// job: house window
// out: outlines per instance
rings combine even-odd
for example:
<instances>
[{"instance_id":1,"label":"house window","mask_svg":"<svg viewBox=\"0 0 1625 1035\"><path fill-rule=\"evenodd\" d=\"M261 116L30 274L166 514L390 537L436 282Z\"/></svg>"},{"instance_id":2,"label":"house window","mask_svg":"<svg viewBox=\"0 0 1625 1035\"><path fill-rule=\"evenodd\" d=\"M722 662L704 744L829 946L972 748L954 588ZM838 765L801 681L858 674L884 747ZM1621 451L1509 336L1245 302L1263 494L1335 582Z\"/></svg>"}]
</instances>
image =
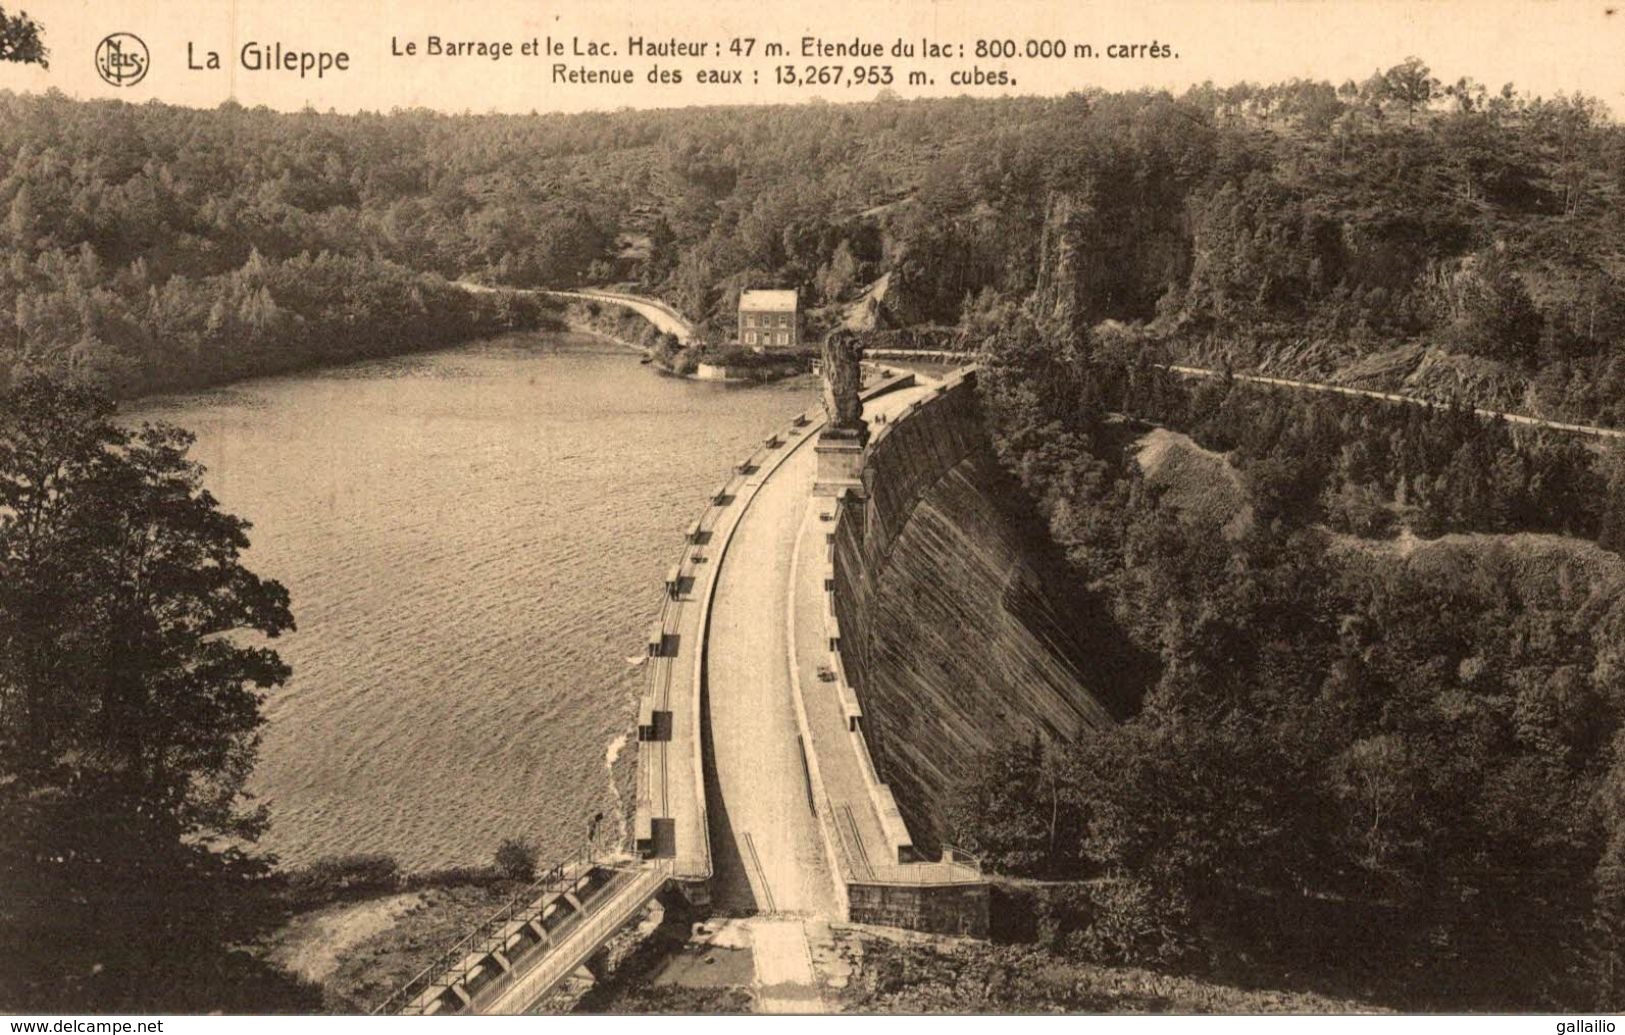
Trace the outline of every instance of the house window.
<instances>
[{"instance_id":1,"label":"house window","mask_svg":"<svg viewBox=\"0 0 1625 1035\"><path fill-rule=\"evenodd\" d=\"M779 321L778 325L781 327L789 327L789 314L781 314L779 317Z\"/></svg>"},{"instance_id":2,"label":"house window","mask_svg":"<svg viewBox=\"0 0 1625 1035\"><path fill-rule=\"evenodd\" d=\"M780 332L778 335L778 344L783 345L789 345L789 338L788 334L784 332Z\"/></svg>"},{"instance_id":3,"label":"house window","mask_svg":"<svg viewBox=\"0 0 1625 1035\"><path fill-rule=\"evenodd\" d=\"M746 344L753 345L757 343L757 335L754 331L746 332L745 338Z\"/></svg>"},{"instance_id":4,"label":"house window","mask_svg":"<svg viewBox=\"0 0 1625 1035\"><path fill-rule=\"evenodd\" d=\"M756 327L756 319L755 314L747 313L745 316L745 327Z\"/></svg>"}]
</instances>

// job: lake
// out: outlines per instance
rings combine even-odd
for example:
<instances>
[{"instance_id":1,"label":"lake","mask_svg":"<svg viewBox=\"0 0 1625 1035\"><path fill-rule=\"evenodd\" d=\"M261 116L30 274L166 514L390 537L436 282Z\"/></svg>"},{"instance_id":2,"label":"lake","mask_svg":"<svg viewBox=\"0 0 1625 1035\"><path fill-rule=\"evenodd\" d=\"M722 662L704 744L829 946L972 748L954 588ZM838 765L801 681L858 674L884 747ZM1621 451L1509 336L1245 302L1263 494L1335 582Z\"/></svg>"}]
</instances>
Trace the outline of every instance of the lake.
<instances>
[{"instance_id":1,"label":"lake","mask_svg":"<svg viewBox=\"0 0 1625 1035\"><path fill-rule=\"evenodd\" d=\"M513 835L535 839L546 861L579 849L591 815L604 811L610 840L622 811L610 764L624 745L630 760L644 633L658 611L664 572L681 552L683 530L700 512L709 489L780 424L817 400L812 378L746 389L662 377L621 346L577 335L522 335L460 348L144 401L130 415L178 423L198 435L193 455L209 469L204 482L228 511L253 521L249 567L288 586L299 630L274 643L295 676L267 699L264 744L251 789L272 806L273 826L261 845L295 864L323 855L383 850L410 869L488 862L499 839Z\"/></svg>"}]
</instances>

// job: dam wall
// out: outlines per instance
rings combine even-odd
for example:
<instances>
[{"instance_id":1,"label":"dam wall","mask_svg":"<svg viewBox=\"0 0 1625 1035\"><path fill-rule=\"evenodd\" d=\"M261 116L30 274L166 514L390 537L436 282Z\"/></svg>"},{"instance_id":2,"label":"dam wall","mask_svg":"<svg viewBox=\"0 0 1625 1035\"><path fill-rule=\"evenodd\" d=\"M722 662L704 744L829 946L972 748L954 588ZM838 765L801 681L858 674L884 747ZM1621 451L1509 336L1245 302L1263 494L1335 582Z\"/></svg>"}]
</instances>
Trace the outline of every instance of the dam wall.
<instances>
[{"instance_id":1,"label":"dam wall","mask_svg":"<svg viewBox=\"0 0 1625 1035\"><path fill-rule=\"evenodd\" d=\"M1069 740L1085 728L1111 724L1113 713L1088 685L1080 629L1088 619L1055 585L1058 565L1011 479L996 462L981 419L973 368L965 368L892 421L880 425L869 443L862 472L863 492L842 495L830 534L829 586L842 684L848 683L882 802L896 801L914 859L937 854L949 836L947 807L989 751L1042 734Z\"/></svg>"}]
</instances>

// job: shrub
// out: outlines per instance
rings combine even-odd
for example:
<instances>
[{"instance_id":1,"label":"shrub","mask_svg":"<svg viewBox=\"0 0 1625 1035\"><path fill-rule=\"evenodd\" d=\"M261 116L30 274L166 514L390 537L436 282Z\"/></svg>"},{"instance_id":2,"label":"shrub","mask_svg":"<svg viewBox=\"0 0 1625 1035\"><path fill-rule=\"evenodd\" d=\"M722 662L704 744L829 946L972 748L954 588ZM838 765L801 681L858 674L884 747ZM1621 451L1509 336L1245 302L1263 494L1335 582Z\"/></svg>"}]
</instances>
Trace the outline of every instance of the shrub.
<instances>
[{"instance_id":1,"label":"shrub","mask_svg":"<svg viewBox=\"0 0 1625 1035\"><path fill-rule=\"evenodd\" d=\"M496 868L503 876L516 881L529 882L535 879L539 850L535 843L527 839L519 838L505 838L496 849L494 860Z\"/></svg>"},{"instance_id":2,"label":"shrub","mask_svg":"<svg viewBox=\"0 0 1625 1035\"><path fill-rule=\"evenodd\" d=\"M1184 902L1179 896L1158 891L1144 882L1133 880L1111 880L1097 883L1090 888L1093 917L1085 928L1065 935L1064 944L1068 955L1104 964L1165 965L1186 962L1192 957L1194 946L1189 934L1189 914Z\"/></svg>"},{"instance_id":3,"label":"shrub","mask_svg":"<svg viewBox=\"0 0 1625 1035\"><path fill-rule=\"evenodd\" d=\"M729 345L711 347L704 350L701 361L744 370L760 369L765 370L808 369L817 354L816 350L805 348L790 350L767 350L759 352L749 347Z\"/></svg>"},{"instance_id":4,"label":"shrub","mask_svg":"<svg viewBox=\"0 0 1625 1035\"><path fill-rule=\"evenodd\" d=\"M663 364L670 365L683 347L675 335L668 333L660 333L657 338L653 347L656 356Z\"/></svg>"},{"instance_id":5,"label":"shrub","mask_svg":"<svg viewBox=\"0 0 1625 1035\"><path fill-rule=\"evenodd\" d=\"M1326 516L1326 523L1335 530L1366 538L1387 538L1395 531L1395 516L1383 494L1373 486L1348 483L1323 494L1322 506Z\"/></svg>"},{"instance_id":6,"label":"shrub","mask_svg":"<svg viewBox=\"0 0 1625 1035\"><path fill-rule=\"evenodd\" d=\"M402 880L402 890L418 890L428 888L445 888L467 886L487 886L506 879L506 875L494 865L474 865L451 866L413 872L404 876Z\"/></svg>"},{"instance_id":7,"label":"shrub","mask_svg":"<svg viewBox=\"0 0 1625 1035\"><path fill-rule=\"evenodd\" d=\"M989 938L996 944L1030 944L1037 941L1037 896L1034 887L1003 881L995 881L990 885Z\"/></svg>"},{"instance_id":8,"label":"shrub","mask_svg":"<svg viewBox=\"0 0 1625 1035\"><path fill-rule=\"evenodd\" d=\"M1042 886L1034 897L1035 941L1049 951L1071 955L1073 941L1079 933L1088 929L1096 919L1094 900L1096 892L1093 886L1079 883Z\"/></svg>"},{"instance_id":9,"label":"shrub","mask_svg":"<svg viewBox=\"0 0 1625 1035\"><path fill-rule=\"evenodd\" d=\"M396 889L400 880L400 865L394 857L384 853L363 853L322 858L287 874L288 890L296 901L303 904L312 904Z\"/></svg>"},{"instance_id":10,"label":"shrub","mask_svg":"<svg viewBox=\"0 0 1625 1035\"><path fill-rule=\"evenodd\" d=\"M693 346L688 346L677 352L671 362L671 368L673 373L684 376L692 374L696 371L700 361L699 350Z\"/></svg>"}]
</instances>

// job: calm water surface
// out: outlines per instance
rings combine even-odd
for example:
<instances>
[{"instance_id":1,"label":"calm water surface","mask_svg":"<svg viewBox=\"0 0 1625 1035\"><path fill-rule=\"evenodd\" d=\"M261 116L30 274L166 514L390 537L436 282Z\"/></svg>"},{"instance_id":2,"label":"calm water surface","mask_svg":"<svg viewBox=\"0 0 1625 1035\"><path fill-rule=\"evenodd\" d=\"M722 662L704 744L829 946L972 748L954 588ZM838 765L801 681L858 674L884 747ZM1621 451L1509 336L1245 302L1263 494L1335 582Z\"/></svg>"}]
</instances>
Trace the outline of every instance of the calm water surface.
<instances>
[{"instance_id":1,"label":"calm water surface","mask_svg":"<svg viewBox=\"0 0 1625 1035\"><path fill-rule=\"evenodd\" d=\"M784 420L817 399L810 379L745 390L660 377L626 350L585 337L520 336L443 353L378 362L145 403L133 416L169 420L195 431L208 485L225 508L254 522L250 567L287 585L299 629L276 643L295 676L267 702L268 725L253 790L273 805L273 828L263 844L293 864L326 854L386 850L409 868L486 862L502 836L529 835L551 856L574 851L593 812L620 814L608 765L634 723L641 671L629 664L658 608L662 577L710 488Z\"/></svg>"}]
</instances>

